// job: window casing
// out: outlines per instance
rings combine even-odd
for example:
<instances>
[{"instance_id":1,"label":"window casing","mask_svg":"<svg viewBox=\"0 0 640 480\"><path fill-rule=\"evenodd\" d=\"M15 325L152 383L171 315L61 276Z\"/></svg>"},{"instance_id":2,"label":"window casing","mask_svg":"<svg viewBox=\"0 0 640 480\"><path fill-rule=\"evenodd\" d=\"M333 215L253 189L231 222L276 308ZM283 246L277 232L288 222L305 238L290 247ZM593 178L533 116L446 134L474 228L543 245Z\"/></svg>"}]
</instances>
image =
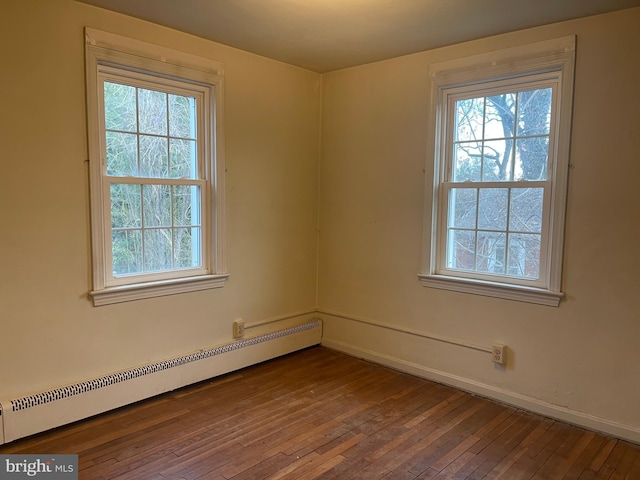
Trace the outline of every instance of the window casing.
<instances>
[{"instance_id":1,"label":"window casing","mask_svg":"<svg viewBox=\"0 0 640 480\"><path fill-rule=\"evenodd\" d=\"M429 176L426 192L424 258L420 279L425 286L557 306L563 295L560 289L566 189L569 163L569 139L572 97L575 37L558 39L431 66L432 88L432 126L429 137L429 170L433 171L433 178Z\"/></svg>"},{"instance_id":2,"label":"window casing","mask_svg":"<svg viewBox=\"0 0 640 480\"><path fill-rule=\"evenodd\" d=\"M96 306L107 304L218 287L222 286L227 278L224 256L222 121L222 69L220 64L186 54L91 29L86 29L86 59L92 239L93 289L90 293Z\"/></svg>"}]
</instances>

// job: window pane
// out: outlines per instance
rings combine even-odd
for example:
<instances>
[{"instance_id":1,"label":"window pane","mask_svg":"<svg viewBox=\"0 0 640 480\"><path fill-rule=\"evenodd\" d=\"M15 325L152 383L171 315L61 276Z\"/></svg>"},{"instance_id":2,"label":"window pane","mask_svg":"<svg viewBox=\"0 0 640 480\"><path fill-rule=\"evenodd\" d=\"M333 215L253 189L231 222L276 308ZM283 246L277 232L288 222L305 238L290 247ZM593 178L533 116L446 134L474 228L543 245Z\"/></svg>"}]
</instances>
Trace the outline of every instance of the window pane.
<instances>
[{"instance_id":1,"label":"window pane","mask_svg":"<svg viewBox=\"0 0 640 480\"><path fill-rule=\"evenodd\" d=\"M513 137L514 133L515 121L516 95L513 93L506 93L487 97L485 119L485 132L484 139L508 138Z\"/></svg>"},{"instance_id":2,"label":"window pane","mask_svg":"<svg viewBox=\"0 0 640 480\"><path fill-rule=\"evenodd\" d=\"M454 144L454 181L480 181L482 148L480 142L466 142L464 143L458 143Z\"/></svg>"},{"instance_id":3,"label":"window pane","mask_svg":"<svg viewBox=\"0 0 640 480\"><path fill-rule=\"evenodd\" d=\"M169 94L169 136L194 139L196 138L196 105L195 98Z\"/></svg>"},{"instance_id":4,"label":"window pane","mask_svg":"<svg viewBox=\"0 0 640 480\"><path fill-rule=\"evenodd\" d=\"M516 159L516 178L527 180L546 180L547 176L548 150L548 136L527 138L517 140Z\"/></svg>"},{"instance_id":5,"label":"window pane","mask_svg":"<svg viewBox=\"0 0 640 480\"><path fill-rule=\"evenodd\" d=\"M506 233L488 232L479 231L477 236L476 255L476 271L480 272L498 274L504 274L505 270L506 238Z\"/></svg>"},{"instance_id":6,"label":"window pane","mask_svg":"<svg viewBox=\"0 0 640 480\"><path fill-rule=\"evenodd\" d=\"M515 188L511 190L511 197L509 219L509 227L510 231L527 232L541 232L542 226L542 220L543 198L544 190L541 188L525 188L519 189Z\"/></svg>"},{"instance_id":7,"label":"window pane","mask_svg":"<svg viewBox=\"0 0 640 480\"><path fill-rule=\"evenodd\" d=\"M201 264L200 250L201 252L200 235L200 228L176 228L174 231L174 258L175 268L182 268L199 267Z\"/></svg>"},{"instance_id":8,"label":"window pane","mask_svg":"<svg viewBox=\"0 0 640 480\"><path fill-rule=\"evenodd\" d=\"M111 184L110 189L111 220L112 228L129 228L141 226L141 186L128 184Z\"/></svg>"},{"instance_id":9,"label":"window pane","mask_svg":"<svg viewBox=\"0 0 640 480\"><path fill-rule=\"evenodd\" d=\"M467 188L454 188L450 190L449 221L449 226L460 228L476 228L477 189Z\"/></svg>"},{"instance_id":10,"label":"window pane","mask_svg":"<svg viewBox=\"0 0 640 480\"><path fill-rule=\"evenodd\" d=\"M474 270L475 266L475 232L471 231L450 229L448 233L447 250L447 268L466 270Z\"/></svg>"},{"instance_id":11,"label":"window pane","mask_svg":"<svg viewBox=\"0 0 640 480\"><path fill-rule=\"evenodd\" d=\"M483 132L484 97L456 101L455 133L454 140L457 141L481 140L483 137Z\"/></svg>"},{"instance_id":12,"label":"window pane","mask_svg":"<svg viewBox=\"0 0 640 480\"><path fill-rule=\"evenodd\" d=\"M478 228L486 230L498 230L505 231L507 224L507 216L508 188L500 189L480 189L479 194L478 219Z\"/></svg>"},{"instance_id":13,"label":"window pane","mask_svg":"<svg viewBox=\"0 0 640 480\"><path fill-rule=\"evenodd\" d=\"M142 237L141 230L112 230L112 268L114 276L141 273L142 269Z\"/></svg>"},{"instance_id":14,"label":"window pane","mask_svg":"<svg viewBox=\"0 0 640 480\"><path fill-rule=\"evenodd\" d=\"M115 176L137 175L138 171L138 158L137 135L133 134L106 131L106 148L107 174Z\"/></svg>"},{"instance_id":15,"label":"window pane","mask_svg":"<svg viewBox=\"0 0 640 480\"><path fill-rule=\"evenodd\" d=\"M200 226L200 204L199 187L191 186L173 186L173 222L175 226Z\"/></svg>"},{"instance_id":16,"label":"window pane","mask_svg":"<svg viewBox=\"0 0 640 480\"><path fill-rule=\"evenodd\" d=\"M167 138L141 135L140 140L141 175L147 177L165 178L168 177L168 143Z\"/></svg>"},{"instance_id":17,"label":"window pane","mask_svg":"<svg viewBox=\"0 0 640 480\"><path fill-rule=\"evenodd\" d=\"M137 130L136 100L136 91L135 87L109 82L104 82L104 100L105 128L109 130L116 130L134 132Z\"/></svg>"},{"instance_id":18,"label":"window pane","mask_svg":"<svg viewBox=\"0 0 640 480\"><path fill-rule=\"evenodd\" d=\"M520 92L518 95L518 136L549 135L550 127L552 88L545 88Z\"/></svg>"},{"instance_id":19,"label":"window pane","mask_svg":"<svg viewBox=\"0 0 640 480\"><path fill-rule=\"evenodd\" d=\"M151 227L162 226L169 227L172 225L171 220L171 186L165 185L143 185L143 195L144 201L143 205L144 221L144 227Z\"/></svg>"},{"instance_id":20,"label":"window pane","mask_svg":"<svg viewBox=\"0 0 640 480\"><path fill-rule=\"evenodd\" d=\"M483 158L482 181L511 181L513 140L507 139L501 140L485 141L483 151Z\"/></svg>"},{"instance_id":21,"label":"window pane","mask_svg":"<svg viewBox=\"0 0 640 480\"><path fill-rule=\"evenodd\" d=\"M192 140L172 139L169 140L170 144L170 167L169 176L172 178L197 178L197 155L196 142Z\"/></svg>"},{"instance_id":22,"label":"window pane","mask_svg":"<svg viewBox=\"0 0 640 480\"><path fill-rule=\"evenodd\" d=\"M167 94L160 92L140 88L138 91L139 115L140 123L140 133L167 135Z\"/></svg>"},{"instance_id":23,"label":"window pane","mask_svg":"<svg viewBox=\"0 0 640 480\"><path fill-rule=\"evenodd\" d=\"M169 227L162 229L150 229L144 231L144 271L149 272L172 269L172 231Z\"/></svg>"},{"instance_id":24,"label":"window pane","mask_svg":"<svg viewBox=\"0 0 640 480\"><path fill-rule=\"evenodd\" d=\"M511 234L509 237L508 262L508 274L533 279L539 278L540 262L540 246L541 236L537 234Z\"/></svg>"}]
</instances>

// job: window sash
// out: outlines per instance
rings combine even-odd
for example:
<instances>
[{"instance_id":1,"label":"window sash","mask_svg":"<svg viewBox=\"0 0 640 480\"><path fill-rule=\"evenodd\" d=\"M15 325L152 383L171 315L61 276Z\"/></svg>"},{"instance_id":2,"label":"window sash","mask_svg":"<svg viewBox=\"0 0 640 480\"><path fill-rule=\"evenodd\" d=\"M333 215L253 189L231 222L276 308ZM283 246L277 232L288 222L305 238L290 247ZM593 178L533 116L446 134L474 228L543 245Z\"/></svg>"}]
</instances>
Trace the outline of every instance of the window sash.
<instances>
[{"instance_id":1,"label":"window sash","mask_svg":"<svg viewBox=\"0 0 640 480\"><path fill-rule=\"evenodd\" d=\"M441 88L439 101L441 105L439 111L440 137L438 143L439 153L436 160L441 167L439 182L449 182L454 180L454 145L461 143L455 140L455 120L456 102L463 100L480 97L489 97L501 94L537 89L551 88L552 92L550 125L548 137L549 137L547 169L546 179L552 179L554 175L556 146L558 135L561 98L560 84L561 76L556 70L551 72L532 73L514 78L504 79L486 80L482 82L476 82L469 85L445 87ZM516 140L539 137L540 135L516 135L507 138ZM490 141L505 139L491 137ZM480 142L488 140L483 138L478 140Z\"/></svg>"},{"instance_id":2,"label":"window sash","mask_svg":"<svg viewBox=\"0 0 640 480\"><path fill-rule=\"evenodd\" d=\"M116 130L107 129L105 123L104 98L104 82L112 82L139 88L159 91L163 93L196 98L196 130L194 139L187 138L196 142L196 155L197 161L195 178L206 179L209 173L207 168L208 162L206 146L206 132L208 128L210 115L207 89L183 82L153 76L153 74L133 72L109 66L100 66L98 72L98 105L99 113L100 145L102 158L101 167L101 176L117 176L107 174L106 149L106 131L120 132ZM138 131L132 132L122 132L138 136L138 143L141 136L181 140L186 138L171 135L167 130L167 135L149 134ZM131 175L137 178L144 178L140 175ZM171 177L153 177L158 179Z\"/></svg>"},{"instance_id":3,"label":"window sash","mask_svg":"<svg viewBox=\"0 0 640 480\"><path fill-rule=\"evenodd\" d=\"M460 278L468 278L498 282L503 282L532 287L545 287L548 270L550 207L550 197L551 181L545 181L512 181L510 182L444 182L441 186L439 219L435 273ZM512 229L508 221L511 205L507 203L507 222L504 228L479 228L477 217L473 227L457 227L451 223L451 191L458 188L473 189L480 191L484 189L530 189L535 188L543 190L543 199L540 238L539 271L536 279L505 273L497 274L469 269L454 268L448 266L450 256L449 243L449 234L451 230L468 231L478 236L478 232L485 233L503 233L507 236L523 234L536 234L537 232ZM475 209L478 213L479 207L476 203Z\"/></svg>"},{"instance_id":4,"label":"window sash","mask_svg":"<svg viewBox=\"0 0 640 480\"><path fill-rule=\"evenodd\" d=\"M199 221L197 225L173 225L173 214L170 226L138 226L115 229L119 231L130 230L146 231L168 229L173 233L175 229L184 228L197 228L200 234L197 240L198 248L197 254L200 260L200 267L177 267L166 270L113 275L113 243L106 244L105 252L105 264L111 267L105 271L105 285L109 287L129 284L133 282L146 282L208 274L208 257L206 219L205 211L206 205L206 180L152 178L105 176L103 180L103 192L111 192L111 185L132 185L136 186L153 185L198 187L199 193L198 197ZM111 204L111 196L107 193L104 197L103 209L110 214L105 216L103 227L106 239L113 239L113 234ZM172 256L176 246L172 245Z\"/></svg>"}]
</instances>

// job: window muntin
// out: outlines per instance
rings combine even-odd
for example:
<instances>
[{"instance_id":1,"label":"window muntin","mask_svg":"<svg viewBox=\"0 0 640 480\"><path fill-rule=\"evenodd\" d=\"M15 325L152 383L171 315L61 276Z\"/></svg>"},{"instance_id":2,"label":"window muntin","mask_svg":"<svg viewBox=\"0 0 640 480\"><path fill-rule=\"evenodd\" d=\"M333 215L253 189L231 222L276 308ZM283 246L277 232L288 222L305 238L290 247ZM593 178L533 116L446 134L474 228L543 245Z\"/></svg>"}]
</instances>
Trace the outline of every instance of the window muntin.
<instances>
[{"instance_id":1,"label":"window muntin","mask_svg":"<svg viewBox=\"0 0 640 480\"><path fill-rule=\"evenodd\" d=\"M547 242L542 227L549 214L544 209L544 198L549 195L550 184L547 180L550 138L556 118L552 114L552 101L555 84L537 85L533 88L493 87L490 83L485 90L492 92L481 96L474 92L453 94L447 98L447 118L451 119L446 125L445 142L452 147L444 152L448 164L447 177L442 184L446 221L443 243L443 261L439 271L454 275L469 275L475 278L509 277L509 281L528 284L538 283L545 272L544 262L541 257Z\"/></svg>"}]
</instances>

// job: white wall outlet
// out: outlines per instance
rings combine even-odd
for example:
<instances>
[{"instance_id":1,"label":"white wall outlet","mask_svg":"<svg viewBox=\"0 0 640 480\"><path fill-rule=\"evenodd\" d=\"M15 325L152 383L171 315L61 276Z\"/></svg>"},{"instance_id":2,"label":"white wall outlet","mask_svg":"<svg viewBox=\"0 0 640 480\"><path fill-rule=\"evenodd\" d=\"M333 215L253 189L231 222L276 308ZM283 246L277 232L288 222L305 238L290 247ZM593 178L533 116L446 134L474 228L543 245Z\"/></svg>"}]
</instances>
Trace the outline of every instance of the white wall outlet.
<instances>
[{"instance_id":1,"label":"white wall outlet","mask_svg":"<svg viewBox=\"0 0 640 480\"><path fill-rule=\"evenodd\" d=\"M504 365L506 364L506 356L507 346L500 344L494 344L492 348L492 361L497 364Z\"/></svg>"},{"instance_id":2,"label":"white wall outlet","mask_svg":"<svg viewBox=\"0 0 640 480\"><path fill-rule=\"evenodd\" d=\"M237 320L233 322L233 337L236 338L242 338L244 334L244 321L242 320Z\"/></svg>"}]
</instances>

